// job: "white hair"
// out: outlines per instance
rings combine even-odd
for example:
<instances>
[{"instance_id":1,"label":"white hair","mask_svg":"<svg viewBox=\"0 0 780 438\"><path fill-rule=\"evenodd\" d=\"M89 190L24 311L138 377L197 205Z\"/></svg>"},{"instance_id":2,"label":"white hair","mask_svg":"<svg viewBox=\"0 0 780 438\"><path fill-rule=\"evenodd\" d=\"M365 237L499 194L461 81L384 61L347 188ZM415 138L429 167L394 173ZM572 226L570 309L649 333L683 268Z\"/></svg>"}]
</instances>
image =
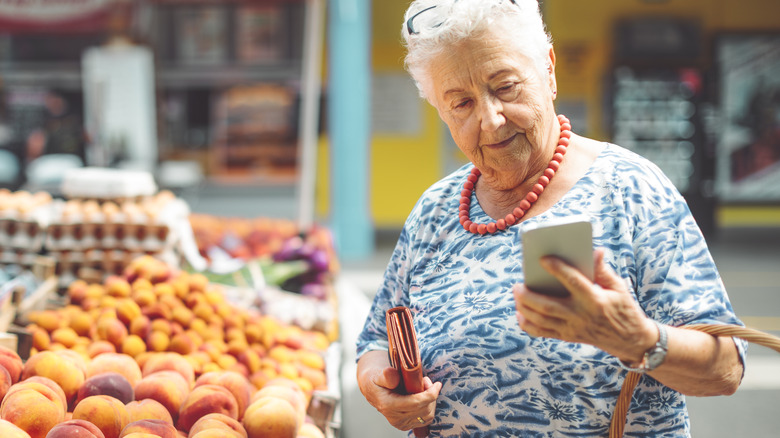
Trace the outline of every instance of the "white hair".
<instances>
[{"instance_id":1,"label":"white hair","mask_svg":"<svg viewBox=\"0 0 780 438\"><path fill-rule=\"evenodd\" d=\"M548 67L548 55L552 44L552 40L544 25L537 0L414 0L405 13L402 32L407 52L405 59L405 67L415 82L422 97L428 98L425 94L425 84L432 79L428 77L427 67L430 60L456 43L469 38L482 36L487 31L497 31L516 47L518 51L532 60L540 74L544 75ZM408 24L411 16L413 33L408 31Z\"/></svg>"}]
</instances>

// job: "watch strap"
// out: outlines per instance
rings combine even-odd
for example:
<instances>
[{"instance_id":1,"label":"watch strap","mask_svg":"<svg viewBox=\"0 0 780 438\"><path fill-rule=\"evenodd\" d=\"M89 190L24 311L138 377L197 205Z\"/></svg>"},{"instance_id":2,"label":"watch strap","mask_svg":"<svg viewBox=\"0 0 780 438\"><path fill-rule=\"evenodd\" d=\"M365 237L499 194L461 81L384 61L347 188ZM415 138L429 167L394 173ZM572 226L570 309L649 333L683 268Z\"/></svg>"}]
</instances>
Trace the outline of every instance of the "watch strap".
<instances>
[{"instance_id":1,"label":"watch strap","mask_svg":"<svg viewBox=\"0 0 780 438\"><path fill-rule=\"evenodd\" d=\"M668 336L665 326L657 321L652 320L659 332L659 339L654 346L653 346L645 352L641 362L636 366L628 364L622 360L618 359L620 366L625 370L643 374L652 371L662 364L666 356L668 349Z\"/></svg>"}]
</instances>

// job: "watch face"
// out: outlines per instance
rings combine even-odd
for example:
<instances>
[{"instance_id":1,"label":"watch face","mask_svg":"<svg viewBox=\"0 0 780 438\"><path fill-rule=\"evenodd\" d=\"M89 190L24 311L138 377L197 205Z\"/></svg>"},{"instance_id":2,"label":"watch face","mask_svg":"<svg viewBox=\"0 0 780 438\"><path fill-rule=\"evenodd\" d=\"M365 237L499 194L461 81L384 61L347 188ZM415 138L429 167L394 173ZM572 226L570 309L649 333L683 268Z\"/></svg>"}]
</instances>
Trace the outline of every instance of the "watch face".
<instances>
[{"instance_id":1,"label":"watch face","mask_svg":"<svg viewBox=\"0 0 780 438\"><path fill-rule=\"evenodd\" d=\"M659 347L655 347L652 351L648 352L647 361L647 370L653 370L662 364L665 358L666 354L666 350Z\"/></svg>"}]
</instances>

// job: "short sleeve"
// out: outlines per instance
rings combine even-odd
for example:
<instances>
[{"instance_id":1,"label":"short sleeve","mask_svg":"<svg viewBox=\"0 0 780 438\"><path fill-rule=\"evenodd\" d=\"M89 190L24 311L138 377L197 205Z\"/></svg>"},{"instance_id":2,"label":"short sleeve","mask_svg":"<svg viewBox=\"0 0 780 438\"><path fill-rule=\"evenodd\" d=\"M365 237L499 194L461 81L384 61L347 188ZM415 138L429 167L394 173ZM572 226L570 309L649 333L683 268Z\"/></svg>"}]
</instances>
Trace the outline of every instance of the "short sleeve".
<instances>
[{"instance_id":1,"label":"short sleeve","mask_svg":"<svg viewBox=\"0 0 780 438\"><path fill-rule=\"evenodd\" d=\"M387 332L385 320L385 312L389 309L397 306L408 305L408 288L405 279L409 261L407 244L409 236L406 225L402 230L384 275L382 283L374 299L362 331L357 339L357 359L367 352L374 350L388 350Z\"/></svg>"},{"instance_id":2,"label":"short sleeve","mask_svg":"<svg viewBox=\"0 0 780 438\"><path fill-rule=\"evenodd\" d=\"M695 323L710 324L728 324L743 325L734 312L729 300L727 292L702 234L682 196L674 190L667 188L662 196L646 197L653 202L644 207L644 211L634 216L645 222L635 225L634 253L636 258L636 293L638 301L648 315L659 322L674 326L681 326ZM737 339L736 343L743 363L747 343Z\"/></svg>"}]
</instances>

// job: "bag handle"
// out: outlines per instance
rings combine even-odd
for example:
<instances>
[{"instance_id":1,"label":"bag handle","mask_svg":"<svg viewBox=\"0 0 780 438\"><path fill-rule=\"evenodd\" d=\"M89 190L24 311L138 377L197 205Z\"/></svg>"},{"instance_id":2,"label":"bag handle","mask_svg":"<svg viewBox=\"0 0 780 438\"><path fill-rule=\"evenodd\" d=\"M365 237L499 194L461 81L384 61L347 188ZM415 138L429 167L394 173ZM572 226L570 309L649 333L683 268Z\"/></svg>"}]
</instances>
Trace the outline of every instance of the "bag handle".
<instances>
[{"instance_id":1,"label":"bag handle","mask_svg":"<svg viewBox=\"0 0 780 438\"><path fill-rule=\"evenodd\" d=\"M680 328L695 330L710 334L714 336L724 336L735 337L770 348L780 353L780 338L758 330L736 325L708 324L691 324L693 325L681 326ZM629 372L623 383L611 421L609 432L609 438L622 438L628 411L634 391L641 378L641 374L633 372Z\"/></svg>"}]
</instances>

